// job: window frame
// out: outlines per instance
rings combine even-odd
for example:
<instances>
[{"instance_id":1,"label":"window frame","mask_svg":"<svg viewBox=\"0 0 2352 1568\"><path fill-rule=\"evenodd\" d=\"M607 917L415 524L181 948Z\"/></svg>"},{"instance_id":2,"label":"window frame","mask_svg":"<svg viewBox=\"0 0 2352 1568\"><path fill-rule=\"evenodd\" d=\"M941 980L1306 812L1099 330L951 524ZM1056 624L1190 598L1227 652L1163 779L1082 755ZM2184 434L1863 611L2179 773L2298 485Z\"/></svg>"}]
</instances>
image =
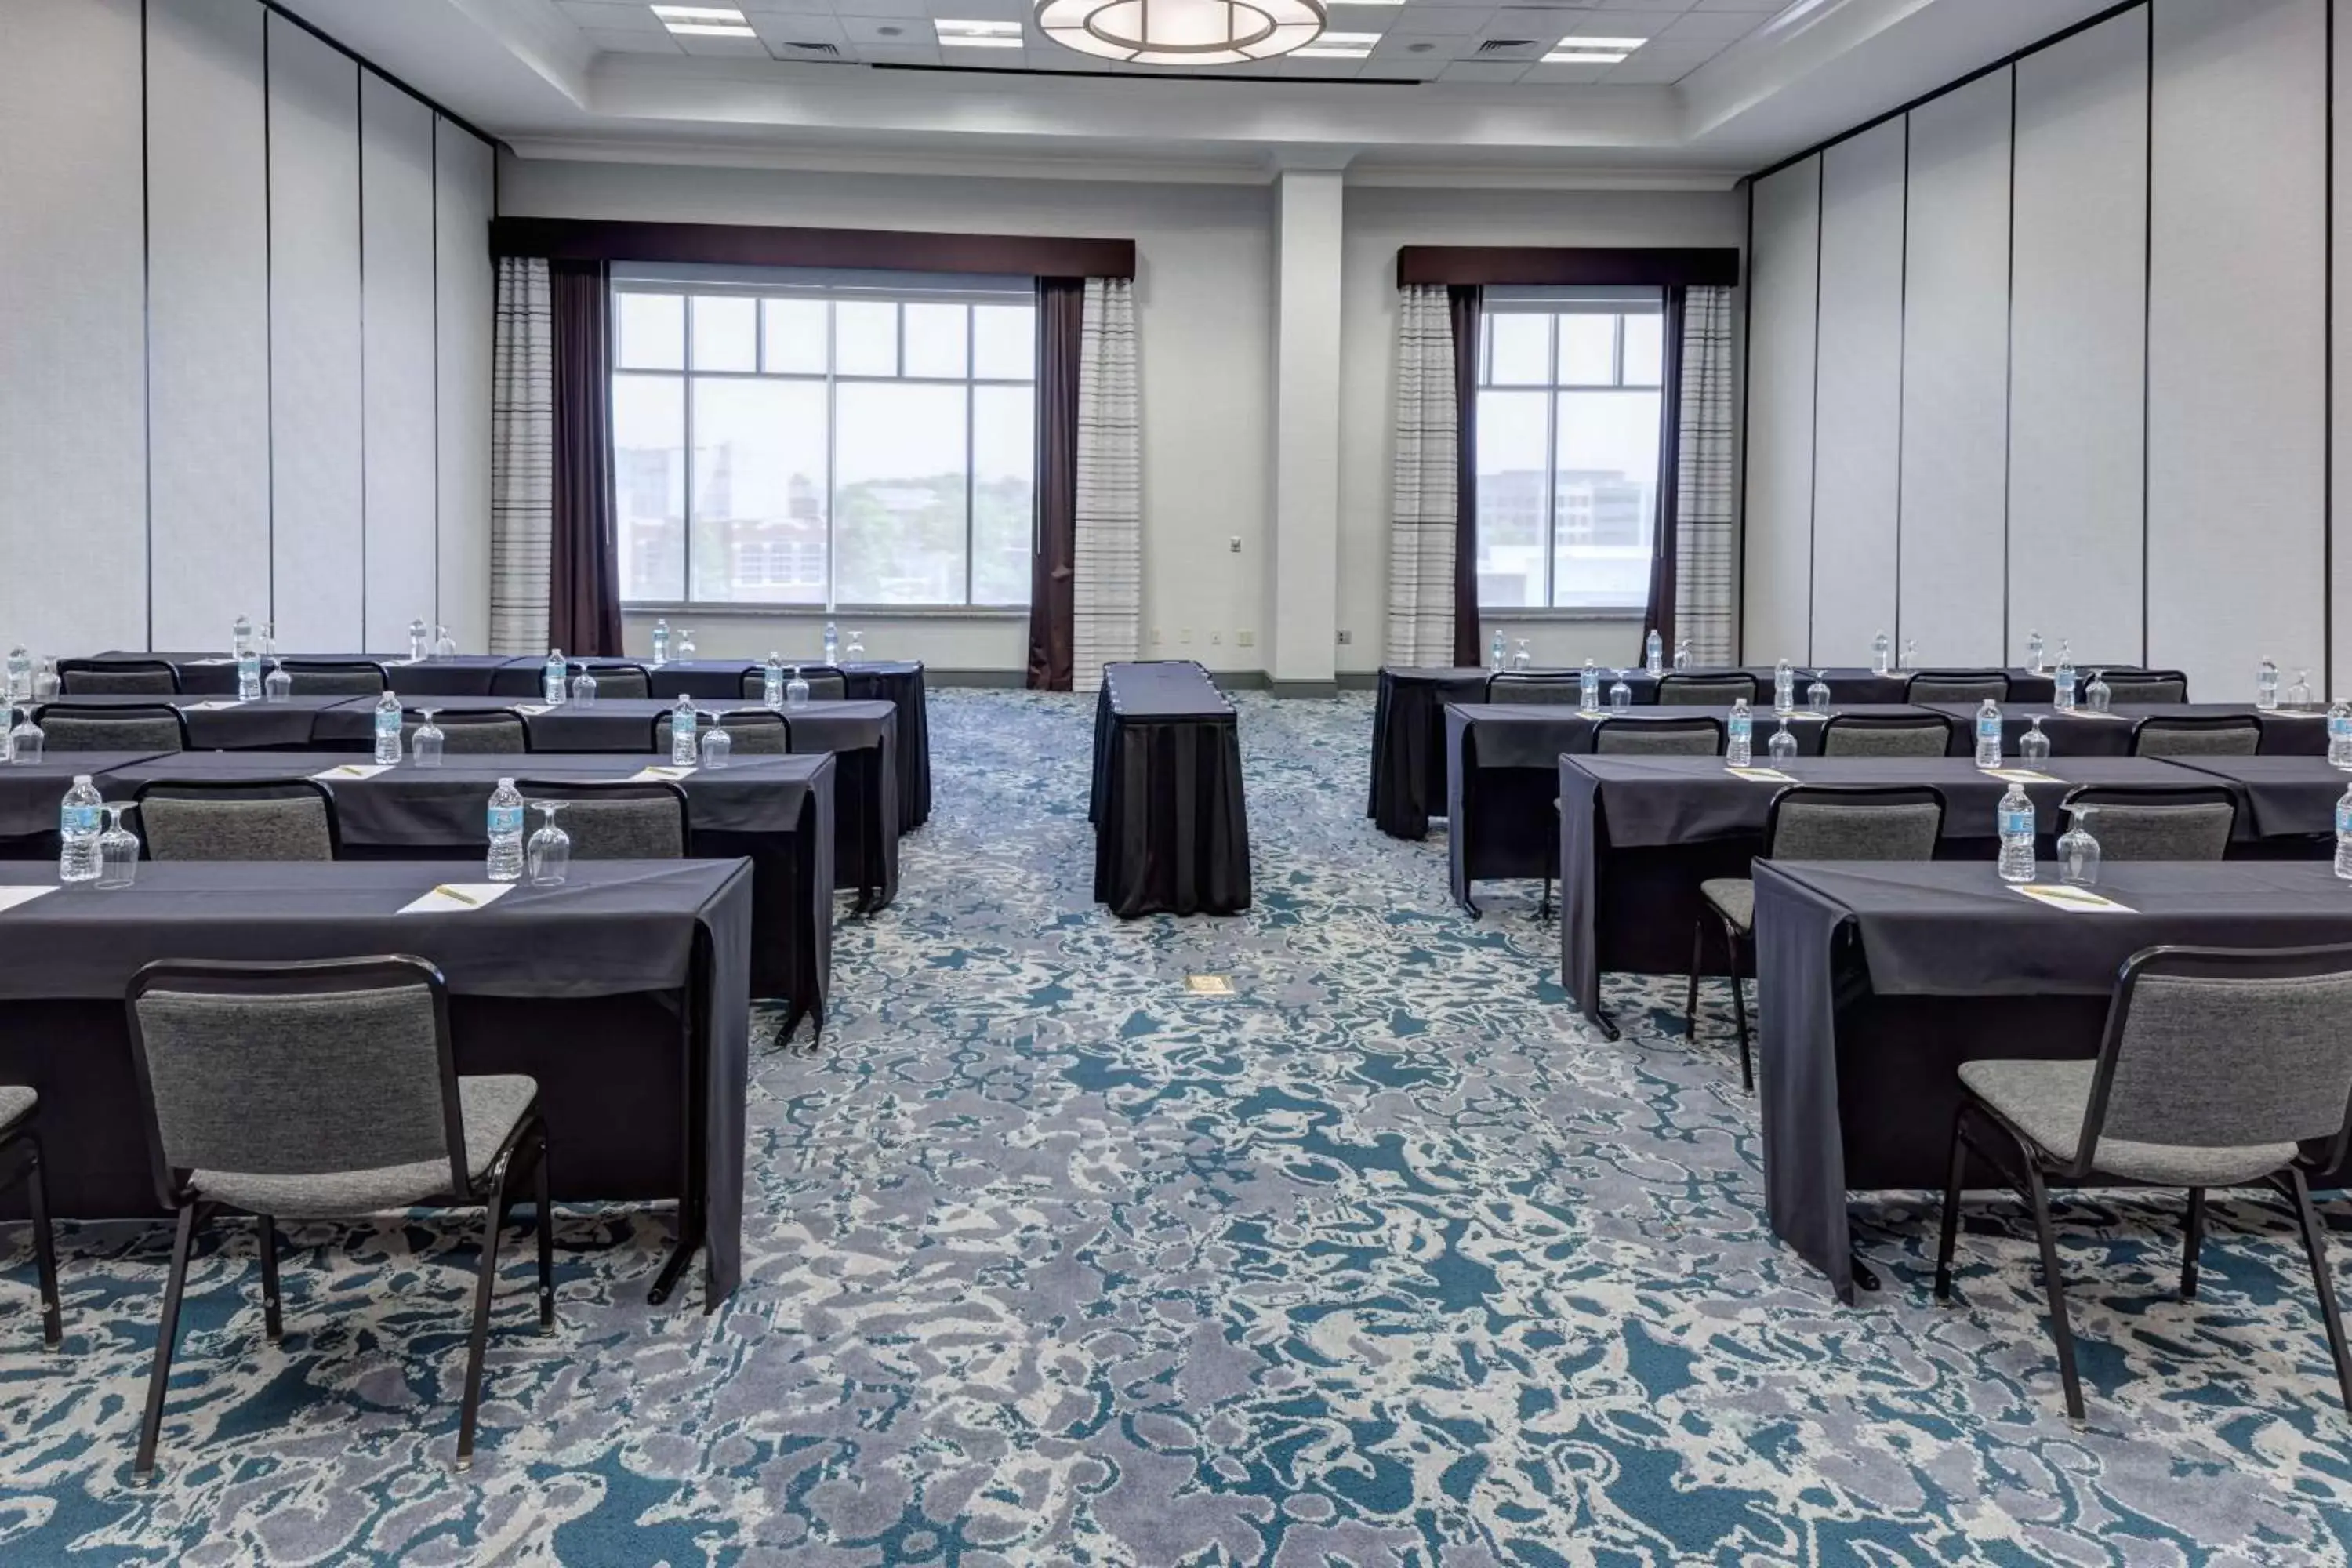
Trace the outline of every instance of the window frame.
<instances>
[{"instance_id":1,"label":"window frame","mask_svg":"<svg viewBox=\"0 0 2352 1568\"><path fill-rule=\"evenodd\" d=\"M1559 530L1559 449L1562 396L1615 394L1657 397L1661 423L1664 416L1664 300L1662 289L1549 292L1529 290L1501 294L1490 289L1480 306L1473 400L1489 392L1541 395L1546 402L1542 532L1543 591L1538 605L1477 606L1482 614L1591 618L1637 617L1645 613L1640 607L1608 605L1561 605L1558 603ZM1547 373L1542 382L1496 382L1493 377L1494 323L1500 316L1535 316L1545 321ZM1610 381L1602 383L1562 380L1559 316L1604 315L1612 318ZM1634 316L1656 316L1660 324L1659 380L1653 382L1627 382L1626 319ZM1654 551L1668 452L1661 440L1657 471L1651 476L1650 539Z\"/></svg>"},{"instance_id":2,"label":"window frame","mask_svg":"<svg viewBox=\"0 0 2352 1568\"><path fill-rule=\"evenodd\" d=\"M612 377L674 380L682 392L681 590L677 599L624 599L625 610L680 608L723 613L811 614L821 607L793 603L698 598L695 592L695 384L698 379L824 384L826 426L824 484L825 519L823 614L855 611L878 615L1027 614L1027 602L981 603L974 599L978 483L975 449L977 393L983 388L1025 389L1030 394L1034 423L1039 375L1034 343L1030 376L1022 378L980 375L977 307L1024 308L1037 310L1035 290L992 289L964 286L928 289L912 281L901 286L614 276L609 289L608 314L613 353ZM962 593L960 602L844 604L837 596L840 561L837 496L839 387L844 384L942 386L962 388L965 471ZM697 298L747 298L754 304L752 370L697 369L693 351ZM893 304L896 374L845 374L836 370L839 331L835 304L846 301ZM621 360L623 300L632 295L679 298L679 367L628 367ZM765 300L811 300L826 305L824 371L770 370ZM907 307L912 304L963 307L963 375L960 376L908 374ZM1033 443L1031 526L1034 549L1037 488ZM608 443L607 461L617 468L617 440Z\"/></svg>"}]
</instances>

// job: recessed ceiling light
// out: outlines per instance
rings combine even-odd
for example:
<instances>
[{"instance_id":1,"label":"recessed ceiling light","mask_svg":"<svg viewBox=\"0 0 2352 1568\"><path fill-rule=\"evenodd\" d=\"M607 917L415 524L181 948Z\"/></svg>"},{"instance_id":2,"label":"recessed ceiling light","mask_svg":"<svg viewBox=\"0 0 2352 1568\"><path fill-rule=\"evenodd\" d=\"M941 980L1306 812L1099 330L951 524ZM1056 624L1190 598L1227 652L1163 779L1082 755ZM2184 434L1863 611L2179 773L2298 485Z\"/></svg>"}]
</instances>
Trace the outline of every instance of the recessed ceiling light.
<instances>
[{"instance_id":1,"label":"recessed ceiling light","mask_svg":"<svg viewBox=\"0 0 2352 1568\"><path fill-rule=\"evenodd\" d=\"M1317 45L1299 48L1292 52L1296 58L1360 59L1368 58L1371 52L1369 47L1327 47Z\"/></svg>"},{"instance_id":2,"label":"recessed ceiling light","mask_svg":"<svg viewBox=\"0 0 2352 1568\"><path fill-rule=\"evenodd\" d=\"M1554 64L1612 64L1622 62L1629 57L1623 52L1557 51L1542 57L1540 63Z\"/></svg>"},{"instance_id":3,"label":"recessed ceiling light","mask_svg":"<svg viewBox=\"0 0 2352 1568\"><path fill-rule=\"evenodd\" d=\"M978 21L940 19L934 22L938 43L942 46L1012 48L1024 47L1023 25L1014 21Z\"/></svg>"},{"instance_id":4,"label":"recessed ceiling light","mask_svg":"<svg viewBox=\"0 0 2352 1568\"><path fill-rule=\"evenodd\" d=\"M666 23L724 23L743 26L746 20L742 12L735 7L655 5L650 7L656 16Z\"/></svg>"},{"instance_id":5,"label":"recessed ceiling light","mask_svg":"<svg viewBox=\"0 0 2352 1568\"><path fill-rule=\"evenodd\" d=\"M1556 47L1583 51L1629 51L1638 48L1647 42L1647 38L1627 37L1571 37L1561 38Z\"/></svg>"},{"instance_id":6,"label":"recessed ceiling light","mask_svg":"<svg viewBox=\"0 0 2352 1568\"><path fill-rule=\"evenodd\" d=\"M756 38L758 35L749 25L667 23L667 31L676 36Z\"/></svg>"},{"instance_id":7,"label":"recessed ceiling light","mask_svg":"<svg viewBox=\"0 0 2352 1568\"><path fill-rule=\"evenodd\" d=\"M953 47L1020 49L1024 47L1024 40L1018 37L940 36L937 41L940 47Z\"/></svg>"}]
</instances>

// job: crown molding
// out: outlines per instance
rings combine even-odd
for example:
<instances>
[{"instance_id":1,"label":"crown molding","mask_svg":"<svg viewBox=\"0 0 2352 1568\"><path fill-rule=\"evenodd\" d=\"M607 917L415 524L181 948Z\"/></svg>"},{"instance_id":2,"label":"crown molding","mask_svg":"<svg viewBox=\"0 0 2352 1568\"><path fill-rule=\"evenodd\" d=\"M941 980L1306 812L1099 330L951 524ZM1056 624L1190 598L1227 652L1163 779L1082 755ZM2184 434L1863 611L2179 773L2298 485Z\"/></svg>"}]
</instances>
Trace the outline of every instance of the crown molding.
<instances>
[{"instance_id":1,"label":"crown molding","mask_svg":"<svg viewBox=\"0 0 2352 1568\"><path fill-rule=\"evenodd\" d=\"M522 159L753 169L886 176L1071 181L1097 183L1267 185L1274 172L1263 160L1234 161L1125 159L1048 155L977 156L909 150L860 150L606 137L509 136L506 141L515 155Z\"/></svg>"}]
</instances>

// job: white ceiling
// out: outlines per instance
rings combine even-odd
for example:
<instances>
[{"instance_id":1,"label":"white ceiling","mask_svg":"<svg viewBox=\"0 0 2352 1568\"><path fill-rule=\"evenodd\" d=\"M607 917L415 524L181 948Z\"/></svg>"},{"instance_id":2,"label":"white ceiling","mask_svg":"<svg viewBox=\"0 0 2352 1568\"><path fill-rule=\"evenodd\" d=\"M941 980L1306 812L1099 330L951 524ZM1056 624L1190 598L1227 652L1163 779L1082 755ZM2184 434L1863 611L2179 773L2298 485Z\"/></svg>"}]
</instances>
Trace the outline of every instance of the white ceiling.
<instances>
[{"instance_id":1,"label":"white ceiling","mask_svg":"<svg viewBox=\"0 0 2352 1568\"><path fill-rule=\"evenodd\" d=\"M1051 44L1027 23L1033 0L732 0L759 31L758 39L674 37L632 0L279 0L325 32L510 145L520 156L1093 179L1262 182L1282 168L1345 168L1351 182L1452 185L1719 187L2106 8L2111 0L1410 0L1397 5L1332 0L1332 30L1381 35L1368 59L1286 59L1182 72L1102 61ZM931 19L1024 21L1022 49L941 48ZM1535 57L1576 36L1647 39L1614 66L1543 66ZM1481 45L1517 40L1500 58ZM829 44L838 58L789 47Z\"/></svg>"}]
</instances>

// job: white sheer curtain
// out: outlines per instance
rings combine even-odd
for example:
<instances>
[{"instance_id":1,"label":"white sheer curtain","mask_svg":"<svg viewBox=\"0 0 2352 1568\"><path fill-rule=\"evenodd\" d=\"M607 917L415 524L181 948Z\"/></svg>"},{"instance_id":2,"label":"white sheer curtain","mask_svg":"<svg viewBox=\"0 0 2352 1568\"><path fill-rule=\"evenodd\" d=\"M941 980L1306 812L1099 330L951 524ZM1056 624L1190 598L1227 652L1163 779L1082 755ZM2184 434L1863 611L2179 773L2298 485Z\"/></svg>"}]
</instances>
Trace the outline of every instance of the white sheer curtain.
<instances>
[{"instance_id":1,"label":"white sheer curtain","mask_svg":"<svg viewBox=\"0 0 2352 1568\"><path fill-rule=\"evenodd\" d=\"M1393 666L1449 666L1453 663L1456 538L1458 418L1453 330L1448 290L1444 285L1412 285L1400 289L1387 659Z\"/></svg>"},{"instance_id":2,"label":"white sheer curtain","mask_svg":"<svg viewBox=\"0 0 2352 1568\"><path fill-rule=\"evenodd\" d=\"M1135 658L1139 640L1140 513L1137 346L1131 280L1121 279L1087 279L1085 287L1079 384L1073 591L1073 689L1083 693L1098 689L1105 663Z\"/></svg>"},{"instance_id":3,"label":"white sheer curtain","mask_svg":"<svg viewBox=\"0 0 2352 1568\"><path fill-rule=\"evenodd\" d=\"M505 258L499 262L492 404L491 614L489 652L514 654L541 653L547 649L552 530L552 327L548 263L541 258Z\"/></svg>"},{"instance_id":4,"label":"white sheer curtain","mask_svg":"<svg viewBox=\"0 0 2352 1568\"><path fill-rule=\"evenodd\" d=\"M1735 454L1731 288L1694 286L1685 290L1680 353L1679 446L1676 481L1675 624L1678 638L1689 641L1696 663L1702 666L1731 663L1734 655L1735 551L1734 531Z\"/></svg>"}]
</instances>

